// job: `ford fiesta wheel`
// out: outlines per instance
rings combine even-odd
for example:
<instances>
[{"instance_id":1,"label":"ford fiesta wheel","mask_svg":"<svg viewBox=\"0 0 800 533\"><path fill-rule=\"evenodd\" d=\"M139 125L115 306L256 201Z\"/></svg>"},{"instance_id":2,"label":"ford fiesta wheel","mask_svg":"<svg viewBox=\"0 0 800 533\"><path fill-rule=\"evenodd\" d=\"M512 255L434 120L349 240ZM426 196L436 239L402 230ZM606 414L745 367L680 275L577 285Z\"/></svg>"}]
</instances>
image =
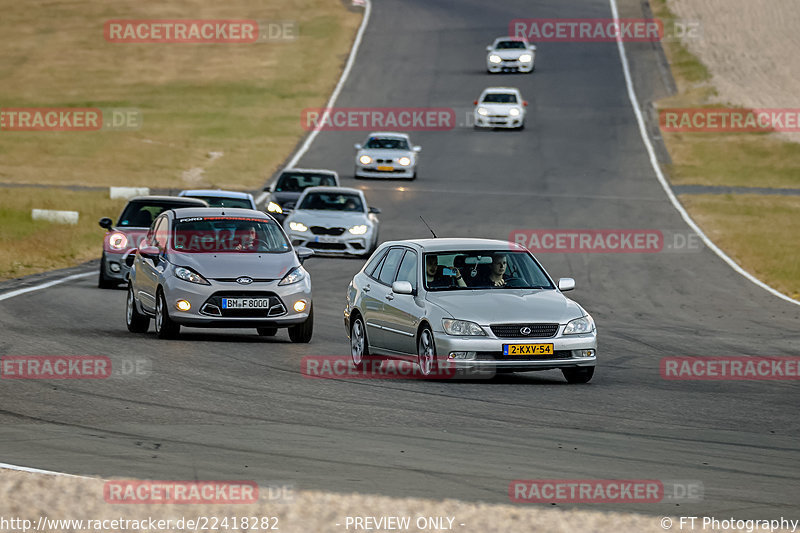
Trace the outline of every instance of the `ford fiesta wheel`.
<instances>
[{"instance_id":1,"label":"ford fiesta wheel","mask_svg":"<svg viewBox=\"0 0 800 533\"><path fill-rule=\"evenodd\" d=\"M133 290L133 286L129 286L126 302L126 324L128 331L136 333L144 333L149 329L150 318L140 313L137 309Z\"/></svg>"},{"instance_id":2,"label":"ford fiesta wheel","mask_svg":"<svg viewBox=\"0 0 800 533\"><path fill-rule=\"evenodd\" d=\"M155 327L158 338L165 339L175 338L180 333L180 325L174 322L169 316L167 305L163 291L159 290L157 294L156 302Z\"/></svg>"}]
</instances>

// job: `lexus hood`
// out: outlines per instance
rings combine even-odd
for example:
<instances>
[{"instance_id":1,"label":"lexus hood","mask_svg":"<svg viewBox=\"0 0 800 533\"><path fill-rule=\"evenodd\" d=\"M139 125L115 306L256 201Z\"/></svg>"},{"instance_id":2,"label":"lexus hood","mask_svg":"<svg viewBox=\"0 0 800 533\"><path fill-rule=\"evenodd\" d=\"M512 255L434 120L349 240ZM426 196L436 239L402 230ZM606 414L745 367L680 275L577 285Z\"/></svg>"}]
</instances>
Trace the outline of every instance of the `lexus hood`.
<instances>
[{"instance_id":1,"label":"lexus hood","mask_svg":"<svg viewBox=\"0 0 800 533\"><path fill-rule=\"evenodd\" d=\"M506 323L555 323L564 324L576 318L585 316L585 312L579 305L556 290L548 289L496 289L474 290L464 289L426 292L426 300L442 308L454 318L471 321L483 325Z\"/></svg>"}]
</instances>

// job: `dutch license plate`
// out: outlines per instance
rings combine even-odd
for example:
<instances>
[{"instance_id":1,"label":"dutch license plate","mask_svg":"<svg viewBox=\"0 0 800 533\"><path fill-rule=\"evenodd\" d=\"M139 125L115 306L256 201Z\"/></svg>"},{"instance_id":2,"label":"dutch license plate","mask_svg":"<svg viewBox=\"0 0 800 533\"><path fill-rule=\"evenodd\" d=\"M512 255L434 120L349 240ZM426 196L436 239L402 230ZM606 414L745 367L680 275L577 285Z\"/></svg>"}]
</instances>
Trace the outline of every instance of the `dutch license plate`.
<instances>
[{"instance_id":1,"label":"dutch license plate","mask_svg":"<svg viewBox=\"0 0 800 533\"><path fill-rule=\"evenodd\" d=\"M552 355L554 354L554 346L551 342L550 344L503 344L503 354L506 355L529 356Z\"/></svg>"},{"instance_id":2,"label":"dutch license plate","mask_svg":"<svg viewBox=\"0 0 800 533\"><path fill-rule=\"evenodd\" d=\"M222 298L222 309L268 309L270 306L269 298Z\"/></svg>"},{"instance_id":3,"label":"dutch license plate","mask_svg":"<svg viewBox=\"0 0 800 533\"><path fill-rule=\"evenodd\" d=\"M377 169L379 171L390 171L390 172L394 170L394 167L390 166L378 166Z\"/></svg>"}]
</instances>

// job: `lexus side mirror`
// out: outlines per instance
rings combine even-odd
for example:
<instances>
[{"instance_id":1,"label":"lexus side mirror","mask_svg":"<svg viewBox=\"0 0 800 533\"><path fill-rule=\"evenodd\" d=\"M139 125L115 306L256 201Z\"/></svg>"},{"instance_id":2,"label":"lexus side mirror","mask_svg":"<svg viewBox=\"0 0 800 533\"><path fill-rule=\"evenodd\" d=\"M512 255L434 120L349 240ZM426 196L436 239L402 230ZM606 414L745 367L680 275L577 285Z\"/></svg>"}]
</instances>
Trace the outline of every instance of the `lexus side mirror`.
<instances>
[{"instance_id":1,"label":"lexus side mirror","mask_svg":"<svg viewBox=\"0 0 800 533\"><path fill-rule=\"evenodd\" d=\"M301 264L307 259L314 255L314 250L306 247L301 246L296 248L296 253Z\"/></svg>"},{"instance_id":2,"label":"lexus side mirror","mask_svg":"<svg viewBox=\"0 0 800 533\"><path fill-rule=\"evenodd\" d=\"M410 282L406 281L395 281L392 285L392 292L398 294L402 294L411 295L414 291L412 286Z\"/></svg>"},{"instance_id":3,"label":"lexus side mirror","mask_svg":"<svg viewBox=\"0 0 800 533\"><path fill-rule=\"evenodd\" d=\"M104 217L99 220L99 226L102 228L109 230L112 228L113 224L113 220L107 217Z\"/></svg>"},{"instance_id":4,"label":"lexus side mirror","mask_svg":"<svg viewBox=\"0 0 800 533\"><path fill-rule=\"evenodd\" d=\"M560 278L558 281L558 286L559 290L563 292L573 290L575 287L575 280L572 278Z\"/></svg>"}]
</instances>

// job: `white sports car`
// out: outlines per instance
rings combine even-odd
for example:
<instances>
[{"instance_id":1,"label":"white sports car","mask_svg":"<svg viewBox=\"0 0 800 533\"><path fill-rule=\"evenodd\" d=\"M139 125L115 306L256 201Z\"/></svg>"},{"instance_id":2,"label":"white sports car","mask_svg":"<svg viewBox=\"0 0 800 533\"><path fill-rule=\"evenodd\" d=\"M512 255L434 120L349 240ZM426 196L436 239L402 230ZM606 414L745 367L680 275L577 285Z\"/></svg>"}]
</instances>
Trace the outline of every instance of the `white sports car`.
<instances>
[{"instance_id":1,"label":"white sports car","mask_svg":"<svg viewBox=\"0 0 800 533\"><path fill-rule=\"evenodd\" d=\"M400 133L386 132L374 132L369 134L363 145L359 144L354 145L357 152L355 159L355 177L390 178L404 178L414 180L417 175L416 170L418 159L418 155L421 150L421 146L412 146L408 135Z\"/></svg>"},{"instance_id":2,"label":"white sports car","mask_svg":"<svg viewBox=\"0 0 800 533\"><path fill-rule=\"evenodd\" d=\"M310 248L321 254L350 255L369 255L376 248L378 241L379 220L376 215L381 211L377 208L368 206L365 196L361 190L342 187L311 187L306 189L298 200L295 208L284 221L284 228L293 244Z\"/></svg>"},{"instance_id":3,"label":"white sports car","mask_svg":"<svg viewBox=\"0 0 800 533\"><path fill-rule=\"evenodd\" d=\"M496 38L493 44L487 47L486 65L488 73L511 72L518 72L529 73L533 71L535 67L535 62L536 46L522 39L510 37Z\"/></svg>"},{"instance_id":4,"label":"white sports car","mask_svg":"<svg viewBox=\"0 0 800 533\"><path fill-rule=\"evenodd\" d=\"M503 87L489 87L482 92L478 100L474 100L474 128L513 128L520 129L524 128L525 117L526 113L525 108L528 104L523 99L519 90L515 88Z\"/></svg>"}]
</instances>

